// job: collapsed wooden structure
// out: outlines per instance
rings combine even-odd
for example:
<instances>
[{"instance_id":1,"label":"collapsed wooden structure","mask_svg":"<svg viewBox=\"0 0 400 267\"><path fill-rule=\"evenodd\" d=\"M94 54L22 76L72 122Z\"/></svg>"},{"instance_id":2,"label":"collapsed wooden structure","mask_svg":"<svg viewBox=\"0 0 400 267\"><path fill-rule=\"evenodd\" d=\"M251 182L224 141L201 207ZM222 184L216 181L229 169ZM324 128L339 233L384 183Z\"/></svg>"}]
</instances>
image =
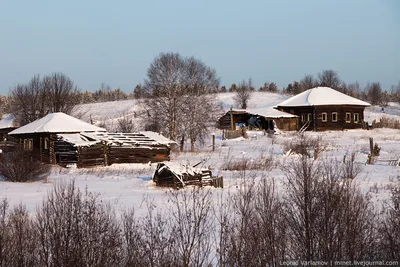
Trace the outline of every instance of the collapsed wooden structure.
<instances>
[{"instance_id":1,"label":"collapsed wooden structure","mask_svg":"<svg viewBox=\"0 0 400 267\"><path fill-rule=\"evenodd\" d=\"M57 134L57 139L55 153L58 160L57 164L64 165L76 163L78 167L104 166L121 163L140 163L157 162L169 160L170 149L168 145L162 144L139 132L137 133L90 133L68 134Z\"/></svg>"},{"instance_id":2,"label":"collapsed wooden structure","mask_svg":"<svg viewBox=\"0 0 400 267\"><path fill-rule=\"evenodd\" d=\"M105 166L117 163L140 163L157 162L169 160L170 148L165 138L158 137L157 133L142 132L134 133L109 133L104 129L95 126L79 120L63 113L53 113L13 131L9 133L17 140L20 146L27 150L33 151L36 156L44 163L57 164L63 166L71 164L76 164L78 168L98 166Z\"/></svg>"},{"instance_id":3,"label":"collapsed wooden structure","mask_svg":"<svg viewBox=\"0 0 400 267\"><path fill-rule=\"evenodd\" d=\"M157 186L164 186L178 188L182 188L186 186L192 185L201 186L210 186L219 187L223 188L223 177L221 176L217 177L212 175L211 170L204 168L197 168L192 166L169 162L158 163L152 178Z\"/></svg>"}]
</instances>

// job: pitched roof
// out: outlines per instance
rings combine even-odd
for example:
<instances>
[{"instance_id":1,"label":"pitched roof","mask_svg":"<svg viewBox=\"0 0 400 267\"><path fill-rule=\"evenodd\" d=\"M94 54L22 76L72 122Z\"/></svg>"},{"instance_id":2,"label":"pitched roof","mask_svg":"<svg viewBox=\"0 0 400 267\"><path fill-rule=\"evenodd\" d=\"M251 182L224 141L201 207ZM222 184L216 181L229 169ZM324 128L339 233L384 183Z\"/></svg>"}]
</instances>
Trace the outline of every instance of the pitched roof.
<instances>
[{"instance_id":1,"label":"pitched roof","mask_svg":"<svg viewBox=\"0 0 400 267\"><path fill-rule=\"evenodd\" d=\"M14 115L10 114L4 114L0 120L0 129L13 128L17 126L16 124L15 117Z\"/></svg>"},{"instance_id":2,"label":"pitched roof","mask_svg":"<svg viewBox=\"0 0 400 267\"><path fill-rule=\"evenodd\" d=\"M88 123L66 114L61 112L56 113L51 113L40 119L16 129L9 133L11 135L19 134L36 133L67 133L90 132L97 132L95 131L103 132L107 131L104 129Z\"/></svg>"},{"instance_id":3,"label":"pitched roof","mask_svg":"<svg viewBox=\"0 0 400 267\"><path fill-rule=\"evenodd\" d=\"M272 108L250 108L248 109L231 109L227 112L231 111L235 113L250 114L266 117L264 118L294 118L298 117L298 116Z\"/></svg>"},{"instance_id":4,"label":"pitched roof","mask_svg":"<svg viewBox=\"0 0 400 267\"><path fill-rule=\"evenodd\" d=\"M347 95L328 87L316 87L303 92L284 101L277 105L279 107L285 107L308 106L336 105L344 105L367 106L371 105L368 103Z\"/></svg>"}]
</instances>

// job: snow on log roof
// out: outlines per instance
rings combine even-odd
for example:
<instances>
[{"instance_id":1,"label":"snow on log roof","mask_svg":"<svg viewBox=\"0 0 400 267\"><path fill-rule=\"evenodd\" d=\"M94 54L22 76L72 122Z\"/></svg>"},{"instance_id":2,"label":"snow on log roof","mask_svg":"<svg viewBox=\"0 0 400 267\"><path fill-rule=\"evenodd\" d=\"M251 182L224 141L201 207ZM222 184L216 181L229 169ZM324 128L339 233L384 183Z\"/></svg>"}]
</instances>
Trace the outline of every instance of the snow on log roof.
<instances>
[{"instance_id":1,"label":"snow on log roof","mask_svg":"<svg viewBox=\"0 0 400 267\"><path fill-rule=\"evenodd\" d=\"M99 140L94 140L83 135L79 133L75 133L73 134L57 134L57 138L58 137L62 140L72 144L75 146L88 146L102 142Z\"/></svg>"},{"instance_id":2,"label":"snow on log roof","mask_svg":"<svg viewBox=\"0 0 400 267\"><path fill-rule=\"evenodd\" d=\"M16 127L15 120L15 116L11 114L4 114L0 120L0 129L3 129Z\"/></svg>"},{"instance_id":3,"label":"snow on log roof","mask_svg":"<svg viewBox=\"0 0 400 267\"><path fill-rule=\"evenodd\" d=\"M235 113L249 114L258 115L267 118L294 118L298 117L298 116L272 108L252 108L248 109L231 109L227 112L232 111Z\"/></svg>"},{"instance_id":4,"label":"snow on log roof","mask_svg":"<svg viewBox=\"0 0 400 267\"><path fill-rule=\"evenodd\" d=\"M103 141L110 145L129 146L133 146L137 145L144 146L167 145L159 142L141 133L110 133L106 132L102 133L99 132L95 133L80 133L89 139Z\"/></svg>"},{"instance_id":5,"label":"snow on log roof","mask_svg":"<svg viewBox=\"0 0 400 267\"><path fill-rule=\"evenodd\" d=\"M155 171L161 172L164 168L167 168L168 169L176 175L181 176L185 174L188 175L192 175L201 174L205 171L209 171L209 169L205 168L194 167L189 165L184 164L177 162L163 162L159 164L163 167Z\"/></svg>"},{"instance_id":6,"label":"snow on log roof","mask_svg":"<svg viewBox=\"0 0 400 267\"><path fill-rule=\"evenodd\" d=\"M156 132L148 131L140 131L139 133L144 135L158 142L158 143L165 144L176 144L176 142L167 138L160 134Z\"/></svg>"},{"instance_id":7,"label":"snow on log roof","mask_svg":"<svg viewBox=\"0 0 400 267\"><path fill-rule=\"evenodd\" d=\"M342 105L367 106L371 105L368 103L347 95L328 87L316 87L303 92L284 101L277 105L279 107L287 107L310 106L335 105Z\"/></svg>"},{"instance_id":8,"label":"snow on log roof","mask_svg":"<svg viewBox=\"0 0 400 267\"><path fill-rule=\"evenodd\" d=\"M51 113L42 118L35 121L19 128L9 133L11 135L21 134L38 133L68 133L91 132L104 132L107 130L88 123L66 114L61 112L56 113Z\"/></svg>"}]
</instances>

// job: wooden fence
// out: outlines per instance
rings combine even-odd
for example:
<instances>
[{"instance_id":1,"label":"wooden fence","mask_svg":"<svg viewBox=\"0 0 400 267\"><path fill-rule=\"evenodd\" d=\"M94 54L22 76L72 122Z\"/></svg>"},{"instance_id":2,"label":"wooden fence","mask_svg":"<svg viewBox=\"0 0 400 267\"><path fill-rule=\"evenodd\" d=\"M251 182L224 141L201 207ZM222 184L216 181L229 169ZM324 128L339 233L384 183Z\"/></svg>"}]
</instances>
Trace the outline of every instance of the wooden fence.
<instances>
[{"instance_id":1,"label":"wooden fence","mask_svg":"<svg viewBox=\"0 0 400 267\"><path fill-rule=\"evenodd\" d=\"M223 140L228 139L232 139L240 137L242 137L246 138L247 136L247 130L245 126L244 128L237 130L223 130L222 137Z\"/></svg>"},{"instance_id":2,"label":"wooden fence","mask_svg":"<svg viewBox=\"0 0 400 267\"><path fill-rule=\"evenodd\" d=\"M400 129L400 120L398 120L390 118L382 117L378 122L374 120L372 123L372 128L385 128Z\"/></svg>"}]
</instances>

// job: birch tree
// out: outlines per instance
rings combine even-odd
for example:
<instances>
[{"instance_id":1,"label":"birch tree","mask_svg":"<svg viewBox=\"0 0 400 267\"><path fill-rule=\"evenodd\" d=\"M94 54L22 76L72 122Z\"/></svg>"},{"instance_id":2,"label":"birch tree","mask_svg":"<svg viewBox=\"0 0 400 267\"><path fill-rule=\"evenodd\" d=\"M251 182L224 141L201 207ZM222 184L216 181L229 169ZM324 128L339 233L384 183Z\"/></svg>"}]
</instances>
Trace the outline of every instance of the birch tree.
<instances>
[{"instance_id":1,"label":"birch tree","mask_svg":"<svg viewBox=\"0 0 400 267\"><path fill-rule=\"evenodd\" d=\"M177 53L162 53L154 59L147 72L147 79L145 80L143 90L144 96L141 100L142 107L146 110L146 119L154 128L159 130L173 140L189 138L192 144L192 150L194 150L194 143L203 139L207 130L207 123L215 117L212 116L217 108L215 101L215 97L211 95L219 85L219 78L217 78L216 71L208 66L203 62L193 57L185 58Z\"/></svg>"}]
</instances>

